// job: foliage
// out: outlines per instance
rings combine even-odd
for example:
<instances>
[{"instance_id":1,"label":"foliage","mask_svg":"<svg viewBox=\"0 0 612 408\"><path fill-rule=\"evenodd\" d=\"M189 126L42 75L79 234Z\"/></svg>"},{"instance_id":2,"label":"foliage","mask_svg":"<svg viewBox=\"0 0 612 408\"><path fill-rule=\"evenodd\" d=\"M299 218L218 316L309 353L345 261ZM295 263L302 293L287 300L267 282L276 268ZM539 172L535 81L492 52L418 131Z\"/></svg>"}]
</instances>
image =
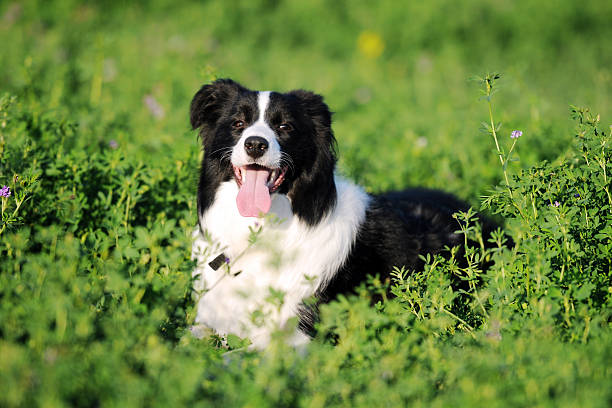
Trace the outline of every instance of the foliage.
<instances>
[{"instance_id":1,"label":"foliage","mask_svg":"<svg viewBox=\"0 0 612 408\"><path fill-rule=\"evenodd\" d=\"M566 103L595 106L605 119L610 117L610 3L601 1L545 3L527 0L494 2L437 0L427 3L367 2L326 1L175 2L124 2L30 1L0 4L2 53L0 103L0 406L577 406L594 407L610 405L612 294L610 263L612 256L611 133L588 108L570 107L575 126L566 121ZM197 340L189 330L193 317L190 247L199 159L197 138L188 128L188 103L200 83L221 76L231 76L251 87L270 89L310 88L325 95L335 115L342 170L374 192L417 184L450 190L478 205L478 196L485 194L483 206L506 223L487 243L471 211L457 214L458 230L477 246L449 249L446 256L426 257L423 271L396 269L392 283L373 278L353 296L324 305L318 336L305 350L289 349L280 330L268 351L256 352L242 348L249 341L234 337ZM484 100L478 101L470 74L491 66L505 73L479 77ZM384 299L372 306L372 293Z\"/></svg>"}]
</instances>

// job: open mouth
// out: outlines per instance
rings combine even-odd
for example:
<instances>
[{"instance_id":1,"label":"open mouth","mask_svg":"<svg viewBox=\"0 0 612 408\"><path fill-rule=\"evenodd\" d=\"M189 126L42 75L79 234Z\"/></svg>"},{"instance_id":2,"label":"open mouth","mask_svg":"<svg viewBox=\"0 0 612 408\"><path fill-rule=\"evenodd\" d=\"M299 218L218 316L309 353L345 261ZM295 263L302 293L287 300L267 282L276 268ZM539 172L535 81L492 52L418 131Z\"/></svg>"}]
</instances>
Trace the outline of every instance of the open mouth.
<instances>
[{"instance_id":1,"label":"open mouth","mask_svg":"<svg viewBox=\"0 0 612 408\"><path fill-rule=\"evenodd\" d=\"M236 199L237 206L240 214L244 217L260 217L269 211L271 204L271 199L270 194L276 191L281 185L284 180L287 169L287 167L277 168L270 168L255 164L251 164L239 167L233 165L234 177L239 189Z\"/></svg>"},{"instance_id":2,"label":"open mouth","mask_svg":"<svg viewBox=\"0 0 612 408\"><path fill-rule=\"evenodd\" d=\"M287 167L277 168L270 168L255 164L252 164L240 167L233 165L234 177L239 188L241 188L243 183L246 181L247 175L253 172L257 174L258 178L261 173L267 172L268 174L264 184L268 187L269 193L275 192L280 186L284 180L287 169Z\"/></svg>"}]
</instances>

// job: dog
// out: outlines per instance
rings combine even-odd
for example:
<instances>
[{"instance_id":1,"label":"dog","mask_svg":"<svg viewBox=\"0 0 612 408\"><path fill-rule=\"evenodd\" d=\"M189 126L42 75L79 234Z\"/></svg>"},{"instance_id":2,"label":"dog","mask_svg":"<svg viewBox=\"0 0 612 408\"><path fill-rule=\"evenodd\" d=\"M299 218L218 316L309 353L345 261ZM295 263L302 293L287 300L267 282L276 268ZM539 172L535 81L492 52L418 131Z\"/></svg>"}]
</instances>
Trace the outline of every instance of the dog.
<instances>
[{"instance_id":1,"label":"dog","mask_svg":"<svg viewBox=\"0 0 612 408\"><path fill-rule=\"evenodd\" d=\"M233 334L250 339L254 348L265 348L275 330L289 329L289 342L295 346L305 345L314 336L319 306L332 300L341 294L350 294L371 275L378 275L382 281L388 280L394 266L415 270L424 267L419 255L442 253L446 248L463 244L464 236L456 232L460 227L452 214L469 209L467 204L447 193L421 188L375 195L368 194L359 186L336 173L336 143L332 128L331 112L321 96L309 91L297 90L285 93L252 91L229 79L220 79L201 87L191 101L190 114L192 129L198 130L204 150L197 193L198 226L194 232L192 255L197 264L193 274L197 305L194 330L195 334L215 333L221 336Z\"/></svg>"}]
</instances>

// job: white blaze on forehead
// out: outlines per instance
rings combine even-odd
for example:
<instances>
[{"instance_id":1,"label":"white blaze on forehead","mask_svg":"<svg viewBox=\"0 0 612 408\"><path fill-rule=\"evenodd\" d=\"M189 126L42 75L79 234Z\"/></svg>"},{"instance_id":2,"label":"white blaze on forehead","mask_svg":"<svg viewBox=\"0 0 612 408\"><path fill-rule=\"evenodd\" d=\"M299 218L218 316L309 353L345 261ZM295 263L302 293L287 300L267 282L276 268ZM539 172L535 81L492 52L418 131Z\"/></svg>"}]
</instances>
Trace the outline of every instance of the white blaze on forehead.
<instances>
[{"instance_id":1,"label":"white blaze on forehead","mask_svg":"<svg viewBox=\"0 0 612 408\"><path fill-rule=\"evenodd\" d=\"M264 118L265 116L265 112L267 109L270 100L270 96L271 92L269 91L261 91L263 92L258 92L258 105L259 115L258 122L265 122Z\"/></svg>"},{"instance_id":2,"label":"white blaze on forehead","mask_svg":"<svg viewBox=\"0 0 612 408\"><path fill-rule=\"evenodd\" d=\"M254 136L259 136L263 137L271 144L275 139L275 134L268 124L265 120L265 113L269 105L271 91L265 91L263 92L258 92L258 119L250 126L243 132L243 137Z\"/></svg>"}]
</instances>

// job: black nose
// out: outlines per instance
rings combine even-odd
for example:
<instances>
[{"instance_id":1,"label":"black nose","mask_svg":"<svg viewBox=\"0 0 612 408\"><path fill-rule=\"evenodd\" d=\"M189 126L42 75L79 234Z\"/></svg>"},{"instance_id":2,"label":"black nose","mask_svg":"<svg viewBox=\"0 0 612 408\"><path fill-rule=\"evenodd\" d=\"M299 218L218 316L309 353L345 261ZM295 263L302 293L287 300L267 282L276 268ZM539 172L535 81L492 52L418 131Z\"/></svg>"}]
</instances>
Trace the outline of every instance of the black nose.
<instances>
[{"instance_id":1,"label":"black nose","mask_svg":"<svg viewBox=\"0 0 612 408\"><path fill-rule=\"evenodd\" d=\"M246 138L244 145L245 150L248 155L253 158L257 158L262 156L265 153L269 146L267 140L262 137L258 136L251 136Z\"/></svg>"}]
</instances>

